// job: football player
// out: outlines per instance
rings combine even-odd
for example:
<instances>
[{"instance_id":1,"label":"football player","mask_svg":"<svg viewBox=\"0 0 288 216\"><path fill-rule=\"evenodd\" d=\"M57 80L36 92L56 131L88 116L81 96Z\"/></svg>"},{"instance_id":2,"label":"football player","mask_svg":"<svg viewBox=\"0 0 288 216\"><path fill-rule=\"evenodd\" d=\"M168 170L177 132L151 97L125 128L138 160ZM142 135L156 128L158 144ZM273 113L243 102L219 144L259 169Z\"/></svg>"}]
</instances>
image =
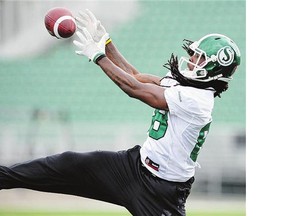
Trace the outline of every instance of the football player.
<instances>
[{"instance_id":1,"label":"football player","mask_svg":"<svg viewBox=\"0 0 288 216\"><path fill-rule=\"evenodd\" d=\"M95 199L123 206L134 216L153 216L158 215L167 216L186 215L185 203L194 181L195 169L198 165L197 158L208 134L212 118L212 112L215 98L228 89L228 85L233 75L240 63L240 52L236 44L229 37L219 34L208 34L196 41L184 40L183 48L187 51L188 56L179 58L172 54L168 62L164 65L168 70L167 76L161 77L141 73L124 58L110 38L102 23L88 10L81 12L76 19L80 30L76 32L80 40L73 41L77 48L76 54L86 57L102 69L105 74L129 96L139 100L155 109L147 138L142 146L138 145L126 150L114 152L108 151L97 151L85 153L68 152L14 165L10 167L0 166L0 189L25 188L40 191L69 194Z\"/></svg>"}]
</instances>

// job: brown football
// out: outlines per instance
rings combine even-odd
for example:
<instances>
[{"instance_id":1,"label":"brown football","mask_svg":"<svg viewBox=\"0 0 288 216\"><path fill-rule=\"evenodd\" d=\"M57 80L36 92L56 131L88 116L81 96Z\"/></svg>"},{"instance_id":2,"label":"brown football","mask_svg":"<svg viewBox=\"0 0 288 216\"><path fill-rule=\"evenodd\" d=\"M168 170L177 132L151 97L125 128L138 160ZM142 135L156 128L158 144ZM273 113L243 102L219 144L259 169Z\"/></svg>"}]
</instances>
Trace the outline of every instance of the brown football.
<instances>
[{"instance_id":1,"label":"brown football","mask_svg":"<svg viewBox=\"0 0 288 216\"><path fill-rule=\"evenodd\" d=\"M66 8L60 7L56 7L51 9L46 13L44 21L45 22L45 26L48 32L53 36L59 39L68 38L72 36L75 33L76 29L76 23L74 18L70 10Z\"/></svg>"}]
</instances>

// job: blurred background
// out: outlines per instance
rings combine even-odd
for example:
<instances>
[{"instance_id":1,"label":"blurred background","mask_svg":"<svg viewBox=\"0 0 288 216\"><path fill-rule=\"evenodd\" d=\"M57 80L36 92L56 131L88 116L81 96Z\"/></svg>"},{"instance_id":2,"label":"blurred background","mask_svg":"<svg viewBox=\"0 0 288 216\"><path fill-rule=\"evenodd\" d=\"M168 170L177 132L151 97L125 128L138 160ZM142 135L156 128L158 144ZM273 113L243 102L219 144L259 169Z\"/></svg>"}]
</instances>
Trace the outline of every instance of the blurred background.
<instances>
[{"instance_id":1,"label":"blurred background","mask_svg":"<svg viewBox=\"0 0 288 216\"><path fill-rule=\"evenodd\" d=\"M240 208L244 208L246 192L246 124L246 58L246 4L245 0L235 0L225 1L221 0L143 1L139 0L115 1L110 0L102 1L15 1L1 0L0 5L0 165L7 165L65 151L121 150L129 148L137 144L142 145L146 138L146 132L150 125L153 109L139 101L130 98L108 79L100 69L83 57L77 56L72 42L76 35L68 39L57 39L48 33L44 24L44 17L47 11L53 7L59 6L69 8L76 17L79 10L90 9L102 23L119 49L129 62L144 73L151 73L163 77L167 71L163 66L173 53L179 56L187 55L181 47L184 39L196 40L209 33L219 33L227 35L238 44L242 57L242 62L227 92L223 93L221 98L216 98L212 124L209 135L198 158L202 168L196 171L196 178L190 197L192 209L199 200L213 202L224 200L227 206L231 206L230 202L235 201ZM0 208L11 207L25 207L33 197L38 202L47 205L47 200L54 202L53 207L57 206L59 195L49 195L17 189L16 190L0 192ZM75 201L83 204L87 208L87 200L81 201L76 198L69 198L73 204L67 203L68 208L75 205Z\"/></svg>"}]
</instances>

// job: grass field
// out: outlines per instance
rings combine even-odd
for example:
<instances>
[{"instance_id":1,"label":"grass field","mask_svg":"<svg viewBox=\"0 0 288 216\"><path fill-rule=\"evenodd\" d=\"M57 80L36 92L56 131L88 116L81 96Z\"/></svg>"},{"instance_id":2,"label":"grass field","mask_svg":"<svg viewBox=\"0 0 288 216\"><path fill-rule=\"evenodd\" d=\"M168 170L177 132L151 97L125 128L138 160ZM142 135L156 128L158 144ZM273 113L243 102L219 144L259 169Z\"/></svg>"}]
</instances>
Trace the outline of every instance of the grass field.
<instances>
[{"instance_id":1,"label":"grass field","mask_svg":"<svg viewBox=\"0 0 288 216\"><path fill-rule=\"evenodd\" d=\"M1 191L0 196L0 216L131 216L127 210L123 207L103 202L90 199L86 199L78 197L59 194L51 194L19 189L13 190ZM245 216L246 214L245 198L227 197L219 197L214 199L205 197L192 197L187 200L187 216Z\"/></svg>"},{"instance_id":2,"label":"grass field","mask_svg":"<svg viewBox=\"0 0 288 216\"><path fill-rule=\"evenodd\" d=\"M48 212L38 212L32 211L34 212L22 211L24 212L18 211L7 211L3 210L2 212L0 209L0 216L121 216L132 216L128 213L122 213L124 212L119 213L115 212L108 213L110 212L88 212L90 213L84 212L52 212L54 211ZM187 216L245 216L245 212L236 212L232 211L230 212L226 211L228 212L215 212L217 213L209 212L189 212L188 211Z\"/></svg>"}]
</instances>

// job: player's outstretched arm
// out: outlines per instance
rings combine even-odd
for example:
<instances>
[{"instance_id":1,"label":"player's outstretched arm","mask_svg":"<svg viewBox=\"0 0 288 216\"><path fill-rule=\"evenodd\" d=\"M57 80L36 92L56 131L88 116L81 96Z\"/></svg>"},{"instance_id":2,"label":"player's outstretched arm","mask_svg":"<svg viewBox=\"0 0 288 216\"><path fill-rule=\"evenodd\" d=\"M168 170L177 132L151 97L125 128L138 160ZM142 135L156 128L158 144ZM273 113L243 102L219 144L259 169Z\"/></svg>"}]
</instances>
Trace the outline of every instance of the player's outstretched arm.
<instances>
[{"instance_id":1,"label":"player's outstretched arm","mask_svg":"<svg viewBox=\"0 0 288 216\"><path fill-rule=\"evenodd\" d=\"M109 78L121 88L125 93L131 97L136 98L153 107L158 109L167 110L168 108L164 94L165 89L157 85L149 83L143 83L139 81L132 75L127 73L122 69L113 63L105 54L105 43L109 35L105 34L100 40L97 44L93 39L90 33L84 27L83 32L84 34L78 31L76 33L79 38L79 41L74 40L73 43L80 49L76 51L76 54L86 56L95 63L99 65Z\"/></svg>"},{"instance_id":2,"label":"player's outstretched arm","mask_svg":"<svg viewBox=\"0 0 288 216\"><path fill-rule=\"evenodd\" d=\"M111 80L121 88L125 93L131 97L138 99L152 107L163 110L167 110L168 106L164 94L165 88L159 86L154 84L148 83L144 83L140 82L132 75L125 73L122 69L117 66L107 57L103 57L96 62Z\"/></svg>"},{"instance_id":3,"label":"player's outstretched arm","mask_svg":"<svg viewBox=\"0 0 288 216\"><path fill-rule=\"evenodd\" d=\"M105 43L106 45L106 54L109 59L116 65L126 72L127 73L134 76L138 81L145 83L152 83L158 85L160 85L160 77L148 74L144 74L139 72L136 68L127 61L117 48L115 44L112 41L110 37L109 36ZM75 18L77 22L78 29L82 30L82 32L85 27L87 30L91 35L93 39L97 44L103 36L104 34L108 34L109 35L104 27L101 23L94 15L90 10L86 9L85 11L79 11L79 16Z\"/></svg>"},{"instance_id":4,"label":"player's outstretched arm","mask_svg":"<svg viewBox=\"0 0 288 216\"><path fill-rule=\"evenodd\" d=\"M120 52L117 48L115 44L112 41L106 45L106 54L107 56L112 62L123 70L131 75L132 75L139 81L145 83L152 83L158 85L160 85L160 82L161 78L157 76L149 74L140 73L134 66L130 64Z\"/></svg>"}]
</instances>

